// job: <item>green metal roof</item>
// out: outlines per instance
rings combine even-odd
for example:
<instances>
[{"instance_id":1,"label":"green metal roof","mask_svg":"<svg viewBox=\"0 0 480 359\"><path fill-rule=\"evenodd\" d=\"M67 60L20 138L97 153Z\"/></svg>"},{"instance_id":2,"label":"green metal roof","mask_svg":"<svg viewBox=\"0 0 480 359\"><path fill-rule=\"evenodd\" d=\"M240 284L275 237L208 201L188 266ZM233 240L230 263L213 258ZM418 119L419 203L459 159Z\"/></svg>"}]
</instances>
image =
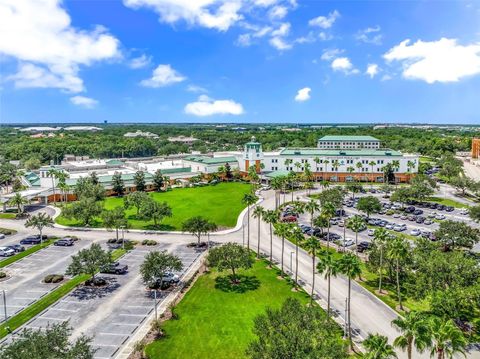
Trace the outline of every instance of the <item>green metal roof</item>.
<instances>
[{"instance_id":1,"label":"green metal roof","mask_svg":"<svg viewBox=\"0 0 480 359\"><path fill-rule=\"evenodd\" d=\"M191 172L191 167L180 167L182 168L177 168L161 169L161 173L164 174L173 174L178 173Z\"/></svg>"},{"instance_id":2,"label":"green metal roof","mask_svg":"<svg viewBox=\"0 0 480 359\"><path fill-rule=\"evenodd\" d=\"M216 157L196 156L190 156L185 158L184 159L184 160L194 162L210 165L221 164L226 163L237 162L237 160L235 156L222 157Z\"/></svg>"},{"instance_id":3,"label":"green metal roof","mask_svg":"<svg viewBox=\"0 0 480 359\"><path fill-rule=\"evenodd\" d=\"M338 136L328 135L330 136L325 136L319 139L319 141L381 141L371 136Z\"/></svg>"},{"instance_id":4,"label":"green metal roof","mask_svg":"<svg viewBox=\"0 0 480 359\"><path fill-rule=\"evenodd\" d=\"M111 159L111 160L106 161L106 164L110 166L119 166L124 165L124 162L120 160L115 159Z\"/></svg>"},{"instance_id":5,"label":"green metal roof","mask_svg":"<svg viewBox=\"0 0 480 359\"><path fill-rule=\"evenodd\" d=\"M38 175L36 173L32 172L26 172L24 176L27 181L29 182L32 187L36 187L40 186L40 179Z\"/></svg>"},{"instance_id":6,"label":"green metal roof","mask_svg":"<svg viewBox=\"0 0 480 359\"><path fill-rule=\"evenodd\" d=\"M340 149L329 149L303 148L286 148L280 152L280 156L309 156L307 155L314 156L349 156L353 157L358 156L403 156L400 152L388 149L357 149L359 150L351 149L346 150Z\"/></svg>"},{"instance_id":7,"label":"green metal roof","mask_svg":"<svg viewBox=\"0 0 480 359\"><path fill-rule=\"evenodd\" d=\"M110 184L112 181L112 175L98 175L97 173L98 180L100 184L105 185ZM131 173L127 174L122 174L122 180L123 180L125 184L130 184L134 183L134 178L135 174L134 173ZM68 185L73 186L77 184L78 178L69 178L65 181ZM144 172L145 181L147 182L151 182L153 177L153 175L147 172Z\"/></svg>"},{"instance_id":8,"label":"green metal roof","mask_svg":"<svg viewBox=\"0 0 480 359\"><path fill-rule=\"evenodd\" d=\"M266 177L273 178L284 176L287 176L290 172L286 170L277 170L265 174Z\"/></svg>"}]
</instances>

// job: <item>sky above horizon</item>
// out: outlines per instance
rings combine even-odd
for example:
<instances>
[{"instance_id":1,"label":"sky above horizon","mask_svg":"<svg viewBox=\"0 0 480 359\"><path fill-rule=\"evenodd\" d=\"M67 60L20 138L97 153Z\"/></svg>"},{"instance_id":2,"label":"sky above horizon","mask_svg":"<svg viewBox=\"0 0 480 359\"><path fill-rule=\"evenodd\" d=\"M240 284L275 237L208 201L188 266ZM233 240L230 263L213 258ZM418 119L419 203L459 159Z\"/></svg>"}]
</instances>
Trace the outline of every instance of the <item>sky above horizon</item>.
<instances>
[{"instance_id":1,"label":"sky above horizon","mask_svg":"<svg viewBox=\"0 0 480 359\"><path fill-rule=\"evenodd\" d=\"M391 123L480 124L480 1L334 1L266 0L118 0L110 1L0 0L0 123L16 123L189 122Z\"/></svg>"}]
</instances>

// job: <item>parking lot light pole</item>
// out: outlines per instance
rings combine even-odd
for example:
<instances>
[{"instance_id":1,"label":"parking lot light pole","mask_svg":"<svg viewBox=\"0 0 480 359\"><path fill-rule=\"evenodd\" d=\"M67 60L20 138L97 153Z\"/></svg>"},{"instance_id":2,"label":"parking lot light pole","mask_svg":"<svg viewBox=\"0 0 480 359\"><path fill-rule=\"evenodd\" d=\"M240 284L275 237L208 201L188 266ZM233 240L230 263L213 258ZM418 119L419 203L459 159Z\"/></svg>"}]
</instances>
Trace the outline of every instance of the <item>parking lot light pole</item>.
<instances>
[{"instance_id":1,"label":"parking lot light pole","mask_svg":"<svg viewBox=\"0 0 480 359\"><path fill-rule=\"evenodd\" d=\"M293 273L292 259L293 255L295 252L290 252L290 271Z\"/></svg>"},{"instance_id":2,"label":"parking lot light pole","mask_svg":"<svg viewBox=\"0 0 480 359\"><path fill-rule=\"evenodd\" d=\"M157 291L158 290L154 289L154 303L155 317L155 321L159 320L158 319L157 308Z\"/></svg>"},{"instance_id":3,"label":"parking lot light pole","mask_svg":"<svg viewBox=\"0 0 480 359\"><path fill-rule=\"evenodd\" d=\"M124 231L125 227L123 226L121 227L122 231L122 249L125 249L124 242Z\"/></svg>"},{"instance_id":4,"label":"parking lot light pole","mask_svg":"<svg viewBox=\"0 0 480 359\"><path fill-rule=\"evenodd\" d=\"M4 309L5 323L7 323L8 316L7 315L6 297L6 293L4 289L3 291L3 303Z\"/></svg>"}]
</instances>

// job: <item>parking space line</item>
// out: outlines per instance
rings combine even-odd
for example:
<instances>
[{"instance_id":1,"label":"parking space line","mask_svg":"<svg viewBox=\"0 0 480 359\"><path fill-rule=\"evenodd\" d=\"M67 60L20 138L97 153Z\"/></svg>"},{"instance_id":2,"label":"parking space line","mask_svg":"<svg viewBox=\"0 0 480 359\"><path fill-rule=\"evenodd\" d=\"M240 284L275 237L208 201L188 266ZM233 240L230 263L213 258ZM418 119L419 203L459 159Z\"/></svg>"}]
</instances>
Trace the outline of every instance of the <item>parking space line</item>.
<instances>
[{"instance_id":1,"label":"parking space line","mask_svg":"<svg viewBox=\"0 0 480 359\"><path fill-rule=\"evenodd\" d=\"M100 332L97 334L102 335L118 336L127 336L128 338L128 334L113 333L105 332Z\"/></svg>"},{"instance_id":2,"label":"parking space line","mask_svg":"<svg viewBox=\"0 0 480 359\"><path fill-rule=\"evenodd\" d=\"M51 317L45 316L41 315L43 316L39 316L38 319L52 320L57 321L65 321L70 319L70 317L69 317L66 319L62 319Z\"/></svg>"},{"instance_id":3,"label":"parking space line","mask_svg":"<svg viewBox=\"0 0 480 359\"><path fill-rule=\"evenodd\" d=\"M52 307L51 306L50 310L55 310L67 312L71 312L73 313L79 311L77 310L67 309Z\"/></svg>"},{"instance_id":4,"label":"parking space line","mask_svg":"<svg viewBox=\"0 0 480 359\"><path fill-rule=\"evenodd\" d=\"M139 317L143 317L146 315L140 314L134 314L124 313L120 313L119 316L126 316Z\"/></svg>"},{"instance_id":5,"label":"parking space line","mask_svg":"<svg viewBox=\"0 0 480 359\"><path fill-rule=\"evenodd\" d=\"M112 325L125 326L136 326L139 324L124 323L120 323L114 322L116 323L112 323Z\"/></svg>"}]
</instances>

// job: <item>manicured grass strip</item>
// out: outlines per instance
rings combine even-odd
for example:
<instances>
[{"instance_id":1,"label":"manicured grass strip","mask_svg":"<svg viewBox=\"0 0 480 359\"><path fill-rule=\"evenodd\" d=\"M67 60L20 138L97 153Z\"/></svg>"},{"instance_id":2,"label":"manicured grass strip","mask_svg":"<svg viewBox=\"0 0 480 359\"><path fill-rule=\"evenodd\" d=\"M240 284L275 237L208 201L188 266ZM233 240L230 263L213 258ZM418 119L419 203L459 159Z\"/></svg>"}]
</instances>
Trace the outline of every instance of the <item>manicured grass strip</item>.
<instances>
[{"instance_id":1,"label":"manicured grass strip","mask_svg":"<svg viewBox=\"0 0 480 359\"><path fill-rule=\"evenodd\" d=\"M9 257L5 259L0 262L0 268L2 268L15 262L40 250L52 244L54 240L52 240L54 239L44 240L42 244L34 245L31 247L22 252L20 252L13 256Z\"/></svg>"},{"instance_id":2,"label":"manicured grass strip","mask_svg":"<svg viewBox=\"0 0 480 359\"><path fill-rule=\"evenodd\" d=\"M16 215L15 213L0 213L0 219L13 219L17 216Z\"/></svg>"},{"instance_id":3,"label":"manicured grass strip","mask_svg":"<svg viewBox=\"0 0 480 359\"><path fill-rule=\"evenodd\" d=\"M451 206L457 208L466 208L470 207L468 205L451 199L447 199L438 197L430 197L429 196L428 201L437 203L442 204L447 206Z\"/></svg>"},{"instance_id":4,"label":"manicured grass strip","mask_svg":"<svg viewBox=\"0 0 480 359\"><path fill-rule=\"evenodd\" d=\"M89 279L91 275L83 274L74 277L58 287L34 303L17 314L8 319L8 324L4 323L0 325L0 338L2 338L9 334L7 327L12 331L16 330L18 328L42 312L50 306L65 296L82 283ZM112 252L112 256L113 260L117 260L127 252L123 249L118 249Z\"/></svg>"},{"instance_id":5,"label":"manicured grass strip","mask_svg":"<svg viewBox=\"0 0 480 359\"><path fill-rule=\"evenodd\" d=\"M248 345L254 338L253 330L254 319L257 315L265 313L266 307L277 308L289 297L297 298L303 303L307 303L309 299L307 294L301 291L297 292L292 291L292 285L285 280L276 279L280 272L274 269L269 270L265 261L256 261L251 270L241 270L239 274L247 276L244 287L248 290L243 292L230 290L226 277L229 272L219 273L214 270L207 274L201 275L175 308L175 312L178 316L178 320L170 320L162 324L162 329L166 332L166 337L147 346L146 350L148 357L153 359L184 358L198 359L209 358L227 358L238 359L245 358L245 351Z\"/></svg>"},{"instance_id":6,"label":"manicured grass strip","mask_svg":"<svg viewBox=\"0 0 480 359\"><path fill-rule=\"evenodd\" d=\"M5 228L0 227L0 234L8 235L12 235L17 233L17 231L13 229Z\"/></svg>"}]
</instances>

